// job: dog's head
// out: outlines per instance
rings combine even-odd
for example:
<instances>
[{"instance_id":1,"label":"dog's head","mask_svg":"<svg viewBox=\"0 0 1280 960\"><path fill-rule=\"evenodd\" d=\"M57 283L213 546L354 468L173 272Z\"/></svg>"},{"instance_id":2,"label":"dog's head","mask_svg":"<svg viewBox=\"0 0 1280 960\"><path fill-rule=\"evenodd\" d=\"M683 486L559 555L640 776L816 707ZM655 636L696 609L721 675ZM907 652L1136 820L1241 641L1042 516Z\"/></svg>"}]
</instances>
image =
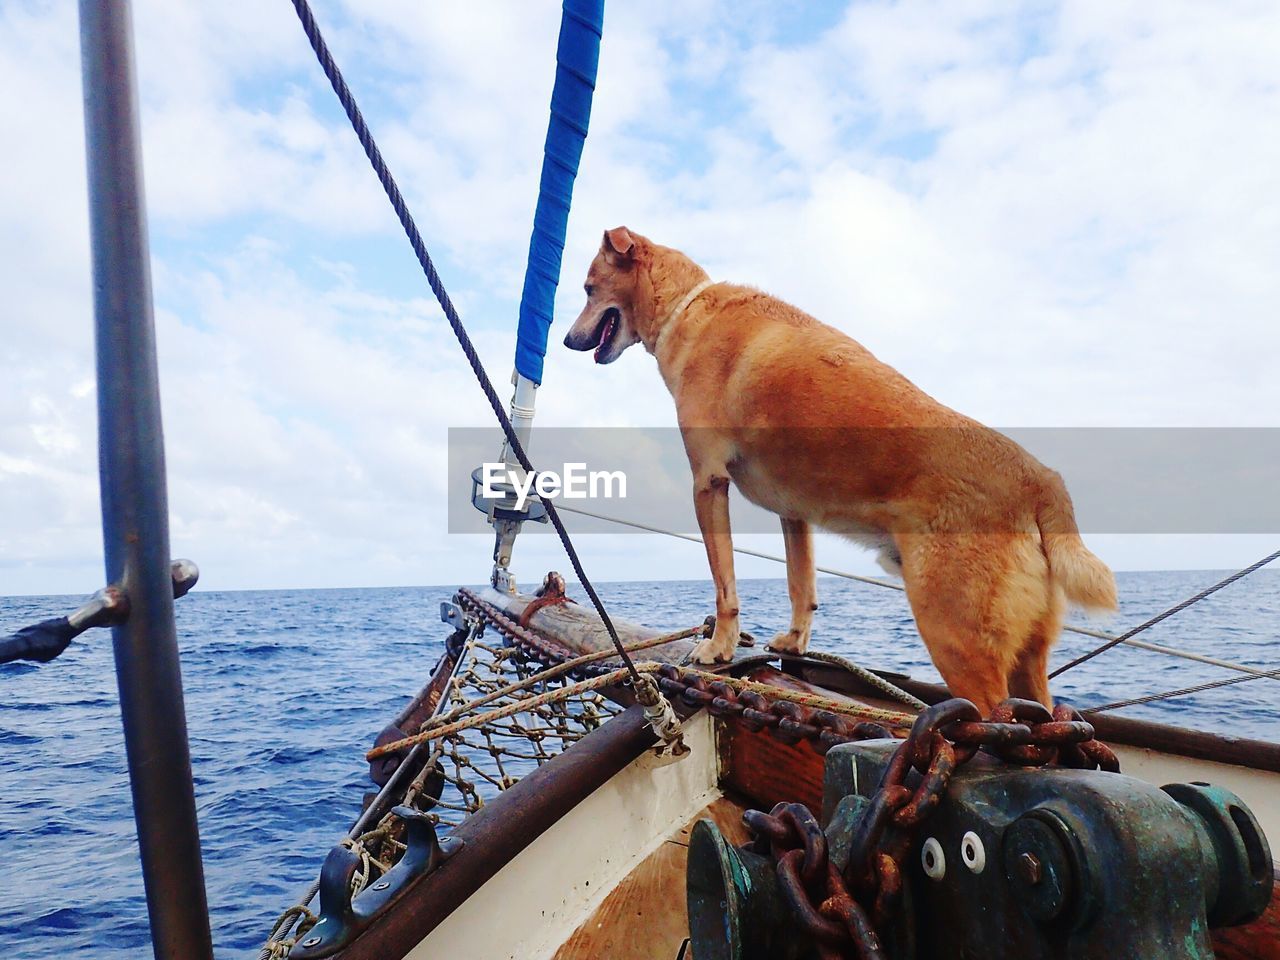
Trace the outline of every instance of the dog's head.
<instances>
[{"instance_id":1,"label":"dog's head","mask_svg":"<svg viewBox=\"0 0 1280 960\"><path fill-rule=\"evenodd\" d=\"M642 340L638 328L649 319L638 314L641 309L652 311L651 303L639 295L639 288L647 279L637 260L637 239L623 226L605 232L601 246L589 269L585 284L587 304L565 337L564 344L571 349L580 351L595 350L594 358L597 363L605 364L613 362L630 346Z\"/></svg>"}]
</instances>

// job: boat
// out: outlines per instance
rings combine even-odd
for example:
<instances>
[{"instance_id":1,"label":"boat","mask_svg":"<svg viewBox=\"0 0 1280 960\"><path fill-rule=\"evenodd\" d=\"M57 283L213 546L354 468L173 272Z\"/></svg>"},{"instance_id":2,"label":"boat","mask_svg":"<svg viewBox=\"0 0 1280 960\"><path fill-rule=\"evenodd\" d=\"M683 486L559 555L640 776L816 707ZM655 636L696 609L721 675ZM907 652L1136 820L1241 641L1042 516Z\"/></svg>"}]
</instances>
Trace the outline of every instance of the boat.
<instances>
[{"instance_id":1,"label":"boat","mask_svg":"<svg viewBox=\"0 0 1280 960\"><path fill-rule=\"evenodd\" d=\"M669 632L623 621L615 624L628 647L642 650L683 715L684 758L668 756L617 676L619 662L598 616L563 597L561 577L552 573L537 596L462 589L441 615L455 630L429 681L380 736L371 756L371 779L383 787L365 824L386 816L409 780L429 786L414 796L415 807L433 811L451 846L415 860L421 873L388 871L381 894L349 895L360 861L349 844L334 848L321 873L319 922L305 924L287 957L318 957L759 957L819 955L786 952L786 941L807 942L798 923L780 920L782 893L770 905L746 877L769 857L733 849L753 841L750 821L799 803L823 818L830 857L837 857L841 805L850 798L849 764L875 772L860 788L869 796L882 786L880 772L918 718L886 689L913 695L945 719L956 705L943 688L891 674L866 675L833 661L746 655L717 677L681 666L701 629ZM914 839L903 860L918 942L896 944L889 953L841 953L838 937L830 956L1003 957L1275 957L1280 906L1272 895L1274 868L1264 834L1280 826L1280 746L1101 715L1091 723L1126 773L991 764L974 777L979 798L948 796ZM1184 880L1203 869L1171 854L1152 819L1202 811L1209 796L1224 798L1243 829L1236 879L1211 894L1207 917L1239 910L1232 926L1172 915L1155 904L1204 905L1207 887L1181 891L1162 886L1173 874ZM500 776L489 751L557 722L570 746L468 805L465 791ZM1056 889L1063 903L1027 900L1020 858L1052 849L1073 877ZM1097 804L1137 804L1143 814L1111 822L1107 841L1089 809ZM988 809L993 793L1004 803L1028 785L1035 792L979 823L947 805ZM1072 861L1037 832L1048 822L1079 845ZM504 675L502 662L521 664L485 695L458 675ZM784 930L781 943L753 916L756 912ZM1127 864L1106 854L1113 844L1135 854ZM929 850L950 865L929 874ZM1026 850L1008 844L1030 828ZM611 684L567 680L592 673ZM525 706L534 697L550 698L547 707ZM575 660L592 670L562 671Z\"/></svg>"},{"instance_id":2,"label":"boat","mask_svg":"<svg viewBox=\"0 0 1280 960\"><path fill-rule=\"evenodd\" d=\"M367 758L372 786L358 820L318 866L316 882L271 926L264 917L263 960L679 958L753 960L768 958L1280 958L1280 909L1268 836L1280 836L1280 745L1013 699L986 717L942 688L819 653L797 657L756 650L746 636L734 662L711 671L691 664L690 651L712 622L648 625L611 619L565 535L569 561L590 602L574 602L560 573L547 572L534 592L521 591L511 571L512 546L523 523L559 520L551 500L519 504L511 491L474 499L496 530L491 585L460 589L439 610L446 649L417 693L372 742ZM155 957L212 958L172 604L197 582L195 564L170 561L128 4L123 0L81 2L96 301L107 588L69 616L34 625L0 643L0 659L52 660L87 628L111 626ZM511 414L501 409L306 1L292 0L319 60L340 98L505 429L504 462L532 473L522 442L528 438L575 169L587 127L603 12L603 0L565 0L552 117L522 316ZM1249 568L1096 649L1097 654L1245 574ZM1276 674L1240 667L1232 683Z\"/></svg>"}]
</instances>

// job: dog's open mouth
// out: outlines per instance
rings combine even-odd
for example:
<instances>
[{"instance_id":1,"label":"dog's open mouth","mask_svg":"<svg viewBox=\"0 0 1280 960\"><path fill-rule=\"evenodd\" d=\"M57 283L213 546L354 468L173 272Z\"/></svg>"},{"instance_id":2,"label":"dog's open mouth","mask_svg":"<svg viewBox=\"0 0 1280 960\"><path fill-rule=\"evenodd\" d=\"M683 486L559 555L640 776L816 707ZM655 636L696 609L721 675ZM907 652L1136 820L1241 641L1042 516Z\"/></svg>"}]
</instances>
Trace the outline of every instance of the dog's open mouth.
<instances>
[{"instance_id":1,"label":"dog's open mouth","mask_svg":"<svg viewBox=\"0 0 1280 960\"><path fill-rule=\"evenodd\" d=\"M620 311L615 307L610 307L604 312L597 327L595 336L596 346L594 357L595 362L601 363L603 357L608 355L609 349L621 326L621 318Z\"/></svg>"}]
</instances>

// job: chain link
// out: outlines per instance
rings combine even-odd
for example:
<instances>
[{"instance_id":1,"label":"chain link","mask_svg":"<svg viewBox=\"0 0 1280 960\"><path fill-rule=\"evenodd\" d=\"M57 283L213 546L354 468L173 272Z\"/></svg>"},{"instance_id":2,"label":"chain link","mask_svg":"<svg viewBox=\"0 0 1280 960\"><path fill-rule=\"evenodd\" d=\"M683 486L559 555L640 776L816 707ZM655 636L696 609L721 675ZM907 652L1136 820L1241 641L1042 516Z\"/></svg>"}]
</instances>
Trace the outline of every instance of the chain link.
<instances>
[{"instance_id":1,"label":"chain link","mask_svg":"<svg viewBox=\"0 0 1280 960\"><path fill-rule=\"evenodd\" d=\"M1118 760L1108 746L1094 739L1094 729L1074 708L1060 704L1052 711L1034 701L1012 699L999 704L986 720L968 700L950 699L921 710L894 754L853 831L848 864L842 872L829 858L825 836L814 814L801 803L780 803L769 813L749 810L743 818L755 836L756 849L774 859L781 890L798 924L812 937L821 960L888 960L883 942L902 909L906 860L918 829L941 804L954 773L981 750L1009 764L1027 767L1059 766L1119 772ZM776 698L733 677L722 678L664 663L658 670L658 685L675 700L791 744L807 741L821 755L840 743L899 737L912 717L898 714L881 723L837 712L845 706L829 697L801 695L779 688ZM529 658L549 666L575 659L575 653L530 629L465 589L459 594L463 605L493 624ZM603 659L576 665L572 672L587 679L612 671Z\"/></svg>"},{"instance_id":2,"label":"chain link","mask_svg":"<svg viewBox=\"0 0 1280 960\"><path fill-rule=\"evenodd\" d=\"M848 864L842 874L828 859L825 838L812 813L801 803L780 803L769 814L749 810L743 819L754 834L757 851L770 853L775 862L781 889L798 924L813 937L824 960L854 956L862 960L886 960L882 941L901 911L905 861L919 826L939 807L955 771L982 749L1014 765L1038 767L1050 764L1118 772L1119 764L1109 747L1095 740L1093 728L1071 708L1061 704L1052 712L1037 702L1010 699L999 705L985 722L971 702L954 698L929 707L920 714L906 739L896 748L876 790L854 828ZM814 736L820 743L822 733L839 736L825 729Z\"/></svg>"}]
</instances>

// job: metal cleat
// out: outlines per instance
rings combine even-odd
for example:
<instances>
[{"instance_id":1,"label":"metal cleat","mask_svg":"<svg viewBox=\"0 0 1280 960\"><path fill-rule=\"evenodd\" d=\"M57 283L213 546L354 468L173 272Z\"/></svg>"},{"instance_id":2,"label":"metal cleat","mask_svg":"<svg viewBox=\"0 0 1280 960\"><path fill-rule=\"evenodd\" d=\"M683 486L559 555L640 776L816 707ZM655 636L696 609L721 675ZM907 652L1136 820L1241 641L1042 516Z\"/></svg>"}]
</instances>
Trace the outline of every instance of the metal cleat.
<instances>
[{"instance_id":1,"label":"metal cleat","mask_svg":"<svg viewBox=\"0 0 1280 960\"><path fill-rule=\"evenodd\" d=\"M362 860L358 853L345 844L339 844L330 851L322 868L319 887L320 907L319 920L291 949L288 955L292 960L315 960L332 955L351 943L384 909L418 878L432 872L462 847L462 840L449 838L441 842L436 835L434 823L429 815L405 806L396 806L392 811L404 824L406 849L399 862L384 875L366 886L353 896L352 888Z\"/></svg>"}]
</instances>

